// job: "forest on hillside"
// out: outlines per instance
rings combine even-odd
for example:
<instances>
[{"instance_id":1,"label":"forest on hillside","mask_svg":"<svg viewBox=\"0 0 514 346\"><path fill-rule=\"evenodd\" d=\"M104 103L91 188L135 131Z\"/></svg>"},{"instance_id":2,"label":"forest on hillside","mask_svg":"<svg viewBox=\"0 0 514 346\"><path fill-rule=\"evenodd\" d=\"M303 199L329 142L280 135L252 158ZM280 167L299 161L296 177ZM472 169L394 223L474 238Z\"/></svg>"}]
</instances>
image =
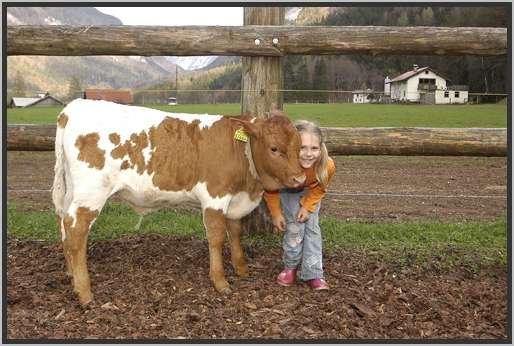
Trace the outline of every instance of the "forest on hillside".
<instances>
[{"instance_id":1,"label":"forest on hillside","mask_svg":"<svg viewBox=\"0 0 514 346\"><path fill-rule=\"evenodd\" d=\"M468 85L470 93L506 93L509 89L509 72L507 56L494 57L466 56L424 56L398 55L378 56L356 55L314 56L290 55L283 58L284 90L333 90L350 91L358 89L371 89L375 91L383 91L385 76L392 78L411 69L414 63L421 67L428 66L449 80L449 85ZM510 13L508 7L469 7L432 6L428 7L330 7L329 15L310 25L345 26L428 26L451 27L507 27L510 20ZM232 90L241 88L241 64L229 64L223 73L211 74L194 78L186 83L190 89L221 89ZM326 102L333 94L321 92L284 92L285 102L297 101ZM238 94L227 92L218 98L219 102L238 102ZM211 97L197 93L183 93L186 102L195 102L198 97Z\"/></svg>"},{"instance_id":2,"label":"forest on hillside","mask_svg":"<svg viewBox=\"0 0 514 346\"><path fill-rule=\"evenodd\" d=\"M471 27L508 27L510 20L510 14L507 7L466 7L432 6L429 7L342 7L331 13L319 24L324 25L353 25L357 26L370 25L399 26ZM503 93L507 91L508 73L507 56L495 57L461 56L391 56L374 57L367 55L347 56L366 70L375 70L380 72L382 77L382 84L385 76L393 77L411 69L414 63L420 66L429 66L450 80L452 85L469 85L469 92L486 93L494 92ZM345 87L344 82L334 77L330 85L336 88ZM379 88L375 85L371 85L373 78L363 78L363 82L369 87Z\"/></svg>"}]
</instances>

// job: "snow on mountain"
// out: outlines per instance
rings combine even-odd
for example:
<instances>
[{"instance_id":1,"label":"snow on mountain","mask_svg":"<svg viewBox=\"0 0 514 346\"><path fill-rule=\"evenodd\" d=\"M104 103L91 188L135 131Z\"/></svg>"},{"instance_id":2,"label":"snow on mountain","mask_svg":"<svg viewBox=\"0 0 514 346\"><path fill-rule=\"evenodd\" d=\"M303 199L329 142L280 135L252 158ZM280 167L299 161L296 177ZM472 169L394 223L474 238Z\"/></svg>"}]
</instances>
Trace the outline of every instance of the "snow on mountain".
<instances>
[{"instance_id":1,"label":"snow on mountain","mask_svg":"<svg viewBox=\"0 0 514 346\"><path fill-rule=\"evenodd\" d=\"M285 19L288 21L295 21L302 10L302 7L292 7L287 10L285 14Z\"/></svg>"},{"instance_id":2,"label":"snow on mountain","mask_svg":"<svg viewBox=\"0 0 514 346\"><path fill-rule=\"evenodd\" d=\"M43 19L45 23L45 24L50 25L62 25L63 23L59 20L53 17L47 17Z\"/></svg>"},{"instance_id":3,"label":"snow on mountain","mask_svg":"<svg viewBox=\"0 0 514 346\"><path fill-rule=\"evenodd\" d=\"M24 24L23 22L9 12L7 12L7 20L8 24L13 25L20 25Z\"/></svg>"},{"instance_id":4,"label":"snow on mountain","mask_svg":"<svg viewBox=\"0 0 514 346\"><path fill-rule=\"evenodd\" d=\"M217 56L195 56L191 57L187 56L183 57L167 57L170 61L178 65L185 70L190 70L188 71L196 70L200 69L209 65L217 59Z\"/></svg>"}]
</instances>

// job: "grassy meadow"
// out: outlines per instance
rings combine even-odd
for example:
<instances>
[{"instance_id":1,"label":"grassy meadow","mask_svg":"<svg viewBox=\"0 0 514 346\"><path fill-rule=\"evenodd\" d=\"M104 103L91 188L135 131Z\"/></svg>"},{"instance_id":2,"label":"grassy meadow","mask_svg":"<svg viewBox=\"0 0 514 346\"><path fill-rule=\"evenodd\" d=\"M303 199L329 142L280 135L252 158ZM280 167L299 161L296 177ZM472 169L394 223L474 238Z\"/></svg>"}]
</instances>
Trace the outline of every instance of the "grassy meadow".
<instances>
[{"instance_id":1,"label":"grassy meadow","mask_svg":"<svg viewBox=\"0 0 514 346\"><path fill-rule=\"evenodd\" d=\"M338 104L285 104L284 111L291 119L306 119L314 121L324 127L416 127L459 128L477 127L490 128L507 128L507 104L453 105L417 105L340 103ZM7 110L7 124L50 124L56 121L57 114L61 111L63 107L43 107L39 108L20 108ZM175 106L161 105L146 105L144 106L170 112L220 114L229 115L240 115L240 104L183 104Z\"/></svg>"}]
</instances>

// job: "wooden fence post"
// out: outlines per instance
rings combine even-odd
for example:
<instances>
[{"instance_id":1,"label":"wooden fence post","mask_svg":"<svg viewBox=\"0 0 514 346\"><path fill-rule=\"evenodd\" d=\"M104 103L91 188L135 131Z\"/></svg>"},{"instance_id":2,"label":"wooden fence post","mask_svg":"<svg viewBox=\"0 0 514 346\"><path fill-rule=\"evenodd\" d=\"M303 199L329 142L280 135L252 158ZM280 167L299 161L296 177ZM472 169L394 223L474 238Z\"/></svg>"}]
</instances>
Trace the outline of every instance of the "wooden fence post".
<instances>
[{"instance_id":1,"label":"wooden fence post","mask_svg":"<svg viewBox=\"0 0 514 346\"><path fill-rule=\"evenodd\" d=\"M266 117L271 110L283 110L283 93L276 90L283 90L283 83L282 60L280 57L251 57L242 57L242 83L241 106L242 114L247 114L258 117ZM284 25L285 11L283 7L244 7L244 25ZM264 233L271 232L273 227L270 216L264 201L262 201L259 206L249 215L243 219L243 228L245 232L253 232ZM258 45L264 44L262 37L255 37L254 45ZM272 43L280 46L280 41Z\"/></svg>"}]
</instances>

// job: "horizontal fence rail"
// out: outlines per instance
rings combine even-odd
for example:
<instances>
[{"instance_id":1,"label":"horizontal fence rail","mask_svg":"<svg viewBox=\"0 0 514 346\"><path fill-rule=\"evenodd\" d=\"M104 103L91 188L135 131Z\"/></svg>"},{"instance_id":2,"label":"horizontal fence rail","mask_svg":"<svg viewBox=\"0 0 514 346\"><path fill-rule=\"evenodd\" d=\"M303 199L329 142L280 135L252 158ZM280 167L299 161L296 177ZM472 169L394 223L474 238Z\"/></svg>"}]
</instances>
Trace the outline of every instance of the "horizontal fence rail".
<instances>
[{"instance_id":1,"label":"horizontal fence rail","mask_svg":"<svg viewBox=\"0 0 514 346\"><path fill-rule=\"evenodd\" d=\"M427 156L431 155L450 156L507 156L507 130L494 128L322 128L326 141L327 149L330 153L340 155L412 155Z\"/></svg>"},{"instance_id":2,"label":"horizontal fence rail","mask_svg":"<svg viewBox=\"0 0 514 346\"><path fill-rule=\"evenodd\" d=\"M291 54L308 55L340 54L401 55L478 55L487 56L507 54L507 28L455 27L405 27L371 26L248 26L151 26L7 26L7 55L39 55L64 56L109 55L167 56L222 55L247 56L283 56Z\"/></svg>"},{"instance_id":3,"label":"horizontal fence rail","mask_svg":"<svg viewBox=\"0 0 514 346\"><path fill-rule=\"evenodd\" d=\"M333 155L412 155L469 156L507 156L507 130L491 128L342 128L321 128L326 140L328 152ZM51 124L45 125L27 125L13 124L8 126L7 141L7 150L26 151L49 151L54 150L54 143L56 126Z\"/></svg>"}]
</instances>

